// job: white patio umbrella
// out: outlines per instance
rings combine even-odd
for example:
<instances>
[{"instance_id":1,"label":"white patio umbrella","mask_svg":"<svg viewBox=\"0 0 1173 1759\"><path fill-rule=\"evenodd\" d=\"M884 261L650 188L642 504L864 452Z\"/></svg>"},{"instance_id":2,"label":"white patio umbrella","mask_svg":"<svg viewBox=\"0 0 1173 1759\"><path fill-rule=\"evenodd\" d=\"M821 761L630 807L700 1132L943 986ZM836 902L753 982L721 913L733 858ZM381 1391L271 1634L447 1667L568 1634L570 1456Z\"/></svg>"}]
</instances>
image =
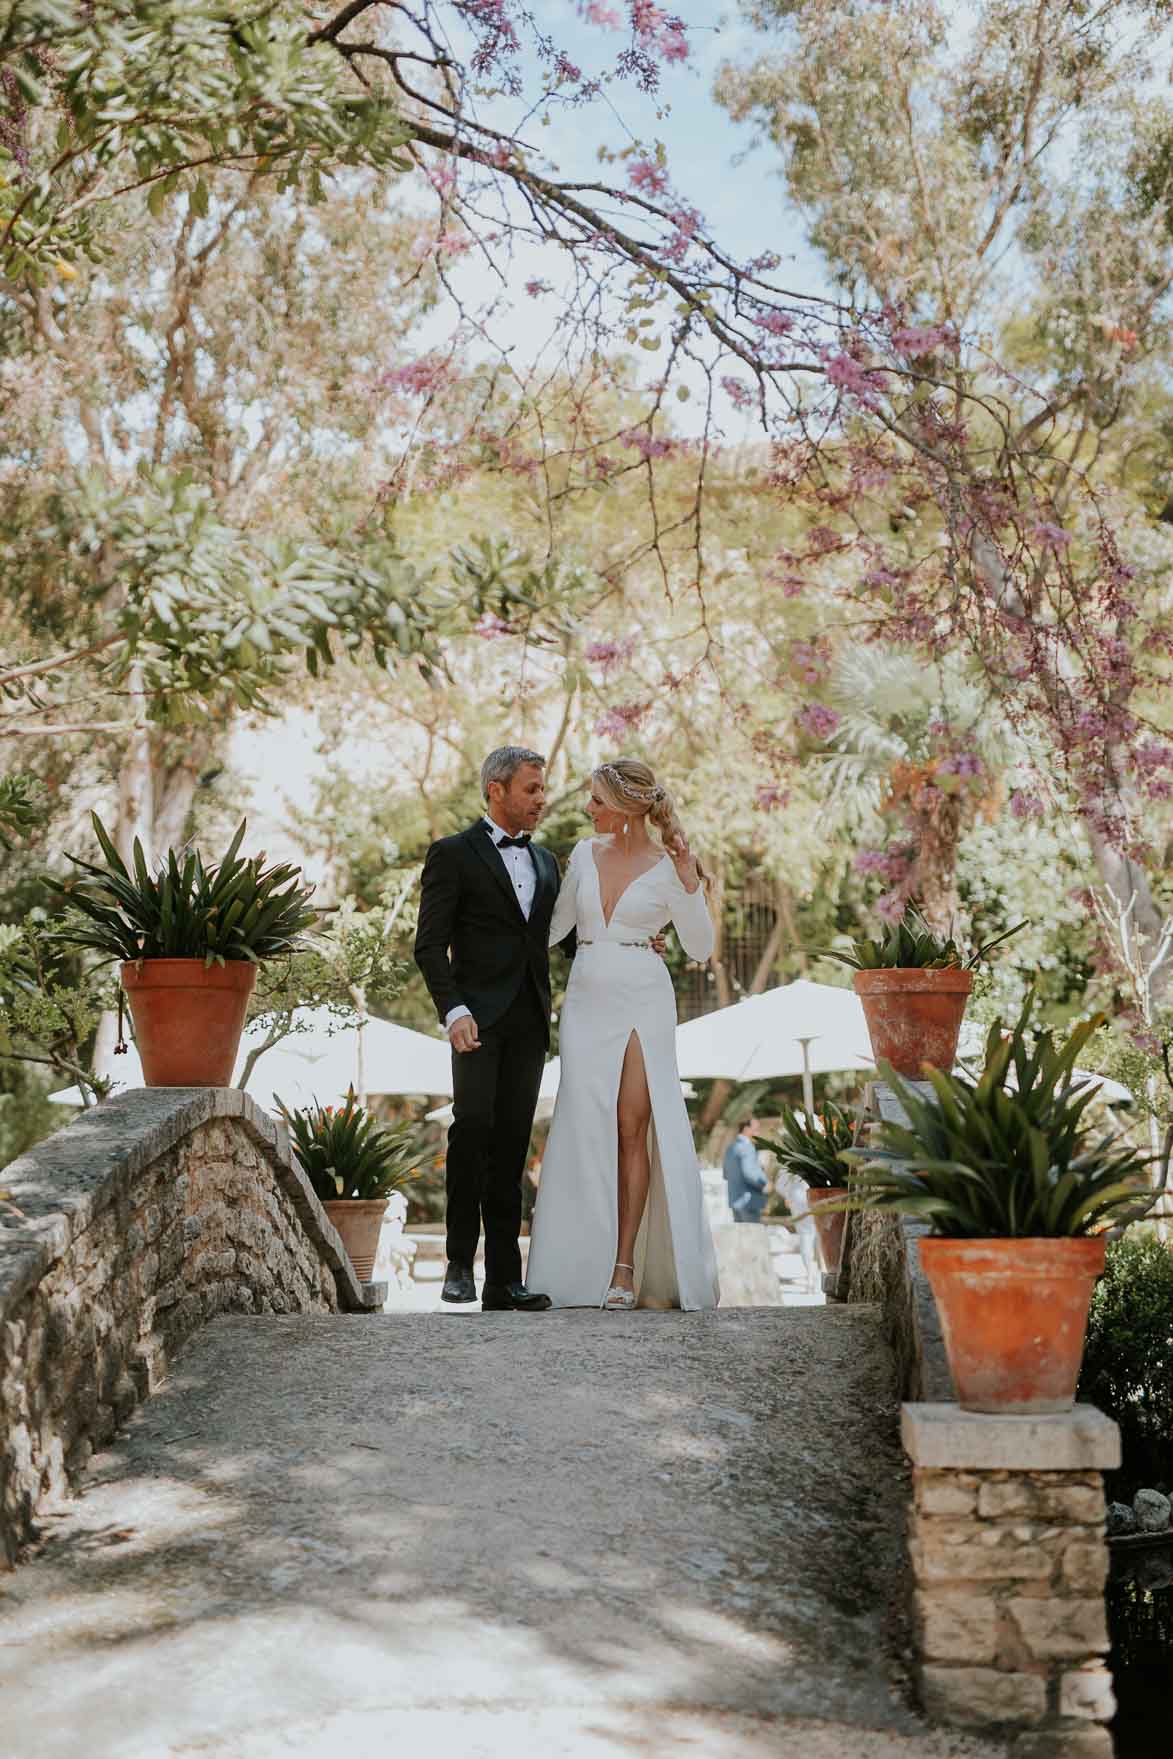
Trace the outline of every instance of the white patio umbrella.
<instances>
[{"instance_id":1,"label":"white patio umbrella","mask_svg":"<svg viewBox=\"0 0 1173 1759\"><path fill-rule=\"evenodd\" d=\"M676 1035L678 1064L682 1077L724 1078L738 1083L801 1074L804 1080L804 1104L813 1110L812 1075L818 1073L874 1067L862 1006L854 991L801 979L742 1000L682 1025Z\"/></svg>"},{"instance_id":2,"label":"white patio umbrella","mask_svg":"<svg viewBox=\"0 0 1173 1759\"><path fill-rule=\"evenodd\" d=\"M350 1084L367 1093L452 1094L450 1051L447 1041L380 1019L368 1018L362 1026L340 1026L326 1009L306 1010L294 1016L306 1028L290 1035L259 1057L246 1089L261 1104L269 1107L275 1094L289 1104L328 1103L343 1099ZM124 1056L112 1057L102 1073L110 1075L123 1089L143 1086L143 1072L133 1043ZM238 1080L248 1053L264 1036L252 1025L245 1031L233 1080ZM81 1105L81 1092L74 1086L49 1095L55 1103Z\"/></svg>"},{"instance_id":3,"label":"white patio umbrella","mask_svg":"<svg viewBox=\"0 0 1173 1759\"><path fill-rule=\"evenodd\" d=\"M870 1074L876 1070L862 1006L854 991L801 979L747 998L682 1025L677 1032L678 1062L681 1076L723 1078L739 1083L802 1074L805 1108L813 1111L813 1074L857 1070ZM1074 1080L1099 1084L1098 1101L1127 1104L1133 1095L1119 1083L1078 1068ZM959 1054L966 1061L981 1055L987 1028L967 1022Z\"/></svg>"}]
</instances>

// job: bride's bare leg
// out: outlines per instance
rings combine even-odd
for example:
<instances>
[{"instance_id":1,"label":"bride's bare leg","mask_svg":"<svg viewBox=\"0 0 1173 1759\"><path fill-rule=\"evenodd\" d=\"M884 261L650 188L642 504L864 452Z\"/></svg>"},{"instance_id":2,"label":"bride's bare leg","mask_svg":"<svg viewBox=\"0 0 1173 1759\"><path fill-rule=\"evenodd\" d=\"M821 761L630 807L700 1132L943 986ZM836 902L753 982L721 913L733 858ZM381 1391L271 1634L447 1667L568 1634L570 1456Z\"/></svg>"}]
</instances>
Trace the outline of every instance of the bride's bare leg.
<instances>
[{"instance_id":1,"label":"bride's bare leg","mask_svg":"<svg viewBox=\"0 0 1173 1759\"><path fill-rule=\"evenodd\" d=\"M633 1032L628 1044L621 1073L617 1105L618 1141L618 1262L611 1279L613 1286L628 1289L633 1288L633 1270L624 1267L633 1265L636 1239L648 1197L650 1181L650 1162L647 1143L651 1104L642 1049L638 1036Z\"/></svg>"}]
</instances>

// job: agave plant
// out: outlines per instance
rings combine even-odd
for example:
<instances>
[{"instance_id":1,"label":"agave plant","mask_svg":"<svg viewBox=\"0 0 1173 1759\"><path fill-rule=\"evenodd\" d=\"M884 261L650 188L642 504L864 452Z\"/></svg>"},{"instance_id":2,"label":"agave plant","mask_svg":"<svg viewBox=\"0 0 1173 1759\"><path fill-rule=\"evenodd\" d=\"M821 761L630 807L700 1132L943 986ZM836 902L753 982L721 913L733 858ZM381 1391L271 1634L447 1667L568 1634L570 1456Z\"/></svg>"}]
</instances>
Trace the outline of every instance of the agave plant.
<instances>
[{"instance_id":1,"label":"agave plant","mask_svg":"<svg viewBox=\"0 0 1173 1759\"><path fill-rule=\"evenodd\" d=\"M289 1128L294 1152L321 1202L343 1199L373 1200L385 1197L416 1174L422 1152L416 1130L410 1125L391 1127L383 1125L358 1103L352 1087L343 1106L317 1106L303 1110L290 1110L277 1098L276 1105Z\"/></svg>"},{"instance_id":2,"label":"agave plant","mask_svg":"<svg viewBox=\"0 0 1173 1759\"><path fill-rule=\"evenodd\" d=\"M846 1109L827 1102L818 1114L818 1122L809 1120L805 1114L783 1105L780 1112L781 1139L755 1138L755 1145L761 1150L773 1153L779 1161L814 1189L838 1188L846 1183L847 1169L841 1157L842 1152L852 1147L855 1137L854 1119Z\"/></svg>"},{"instance_id":3,"label":"agave plant","mask_svg":"<svg viewBox=\"0 0 1173 1759\"><path fill-rule=\"evenodd\" d=\"M1027 1035L1035 995L1031 991L1010 1034L998 1019L989 1030L981 1075L977 1082L930 1067L925 1075L932 1092L923 1095L883 1064L880 1070L904 1108L907 1122L885 1121L876 1127L876 1145L848 1151L847 1159L862 1163L852 1182L852 1198L844 1206L897 1211L929 1221L936 1236L958 1239L1077 1237L1138 1219L1155 1203L1157 1193L1144 1191L1144 1168L1155 1157L1141 1154L1119 1134L1094 1128L1084 1116L1096 1092L1095 1084L1072 1077L1079 1052L1105 1020L1100 1014L1076 1026L1060 1046L1049 1029Z\"/></svg>"},{"instance_id":4,"label":"agave plant","mask_svg":"<svg viewBox=\"0 0 1173 1759\"><path fill-rule=\"evenodd\" d=\"M916 900L909 900L899 921L889 924L882 937L854 940L850 952L834 949L810 949L816 954L836 960L856 970L901 969L974 969L989 958L990 952L1028 925L1024 919L966 955L952 934L946 937L933 929Z\"/></svg>"},{"instance_id":5,"label":"agave plant","mask_svg":"<svg viewBox=\"0 0 1173 1759\"><path fill-rule=\"evenodd\" d=\"M197 850L178 855L173 849L152 875L137 837L133 847L133 873L124 863L97 814L90 815L105 859L104 867L70 856L81 875L62 881L49 878L48 885L89 920L60 930L58 938L122 962L169 957L200 958L207 965L246 960L256 963L300 948L302 932L316 921L316 912L307 905L313 887L298 885L301 869L290 865L263 866L264 856L240 858L238 853L247 825L242 819L221 862L207 868Z\"/></svg>"}]
</instances>

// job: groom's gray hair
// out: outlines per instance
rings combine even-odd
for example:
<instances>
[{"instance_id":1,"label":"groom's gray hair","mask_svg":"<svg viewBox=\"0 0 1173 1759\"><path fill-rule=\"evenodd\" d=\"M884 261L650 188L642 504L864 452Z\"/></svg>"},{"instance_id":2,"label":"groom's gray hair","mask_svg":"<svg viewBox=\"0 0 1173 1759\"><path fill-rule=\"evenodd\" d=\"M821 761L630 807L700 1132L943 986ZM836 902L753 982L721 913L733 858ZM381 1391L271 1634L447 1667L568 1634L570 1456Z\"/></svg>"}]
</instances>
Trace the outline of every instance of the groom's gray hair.
<instances>
[{"instance_id":1,"label":"groom's gray hair","mask_svg":"<svg viewBox=\"0 0 1173 1759\"><path fill-rule=\"evenodd\" d=\"M493 750L484 760L481 770L481 783L483 796L487 802L489 798L488 790L490 782L499 782L507 786L519 769L528 763L544 767L547 760L543 755L522 746L510 745Z\"/></svg>"}]
</instances>

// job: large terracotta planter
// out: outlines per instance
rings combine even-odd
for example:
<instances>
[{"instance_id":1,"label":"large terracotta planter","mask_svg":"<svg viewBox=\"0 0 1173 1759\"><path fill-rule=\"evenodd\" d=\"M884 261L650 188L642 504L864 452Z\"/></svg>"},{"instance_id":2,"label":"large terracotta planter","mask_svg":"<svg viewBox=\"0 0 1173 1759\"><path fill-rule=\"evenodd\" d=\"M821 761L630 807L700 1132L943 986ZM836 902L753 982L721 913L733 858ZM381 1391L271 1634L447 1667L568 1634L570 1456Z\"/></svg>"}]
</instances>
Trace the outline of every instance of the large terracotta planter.
<instances>
[{"instance_id":1,"label":"large terracotta planter","mask_svg":"<svg viewBox=\"0 0 1173 1759\"><path fill-rule=\"evenodd\" d=\"M326 1202L323 1207L329 1219L338 1232L360 1282L371 1282L383 1218L389 1199L382 1198L373 1200L343 1199Z\"/></svg>"},{"instance_id":2,"label":"large terracotta planter","mask_svg":"<svg viewBox=\"0 0 1173 1759\"><path fill-rule=\"evenodd\" d=\"M853 985L862 1003L874 1057L878 1063L886 1060L899 1075L918 1078L925 1063L948 1072L954 1065L963 1015L973 982L973 973L966 970L885 969L854 972Z\"/></svg>"},{"instance_id":3,"label":"large terracotta planter","mask_svg":"<svg viewBox=\"0 0 1173 1759\"><path fill-rule=\"evenodd\" d=\"M817 1231L826 1270L832 1274L837 1273L841 1264L847 1217L846 1210L823 1216L818 1215L818 1204L845 1199L848 1193L846 1187L808 1188L806 1201Z\"/></svg>"},{"instance_id":4,"label":"large terracotta planter","mask_svg":"<svg viewBox=\"0 0 1173 1759\"><path fill-rule=\"evenodd\" d=\"M936 1300L946 1350L961 1408L976 1412L1026 1415L1067 1411L1073 1406L1084 1345L1089 1305L1095 1281L1104 1268L1106 1241L1102 1237L959 1240L926 1237L919 1241L920 1259Z\"/></svg>"},{"instance_id":5,"label":"large terracotta planter","mask_svg":"<svg viewBox=\"0 0 1173 1759\"><path fill-rule=\"evenodd\" d=\"M120 975L134 1024L136 1042L147 1086L222 1087L230 1086L251 993L256 983L257 966L250 961L231 961L206 967L200 958L156 958L122 964Z\"/></svg>"}]
</instances>

